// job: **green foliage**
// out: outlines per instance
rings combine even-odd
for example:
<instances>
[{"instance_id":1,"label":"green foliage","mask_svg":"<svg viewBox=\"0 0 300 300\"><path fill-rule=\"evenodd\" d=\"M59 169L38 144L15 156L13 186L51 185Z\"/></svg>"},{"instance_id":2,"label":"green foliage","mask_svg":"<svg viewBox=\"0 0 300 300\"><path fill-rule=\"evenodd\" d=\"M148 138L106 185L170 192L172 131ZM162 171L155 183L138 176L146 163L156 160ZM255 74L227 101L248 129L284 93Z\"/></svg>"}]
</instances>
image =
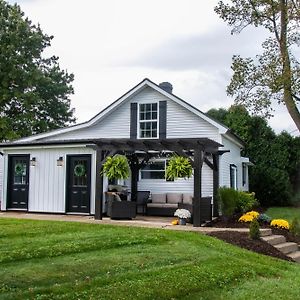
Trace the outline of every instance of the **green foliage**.
<instances>
[{"instance_id":1,"label":"green foliage","mask_svg":"<svg viewBox=\"0 0 300 300\"><path fill-rule=\"evenodd\" d=\"M292 220L290 227L290 231L296 236L300 236L300 224L299 219L300 218L296 217Z\"/></svg>"},{"instance_id":2,"label":"green foliage","mask_svg":"<svg viewBox=\"0 0 300 300\"><path fill-rule=\"evenodd\" d=\"M43 52L51 45L52 37L43 33L39 25L33 25L29 19L24 17L24 14L17 4L11 5L4 1L0 0L0 141L10 140L21 137L65 126L75 121L73 114L73 109L70 109L70 102L69 95L73 93L73 89L71 85L73 79L73 75L61 69L58 62L58 57L53 56L46 58Z\"/></svg>"},{"instance_id":3,"label":"green foliage","mask_svg":"<svg viewBox=\"0 0 300 300\"><path fill-rule=\"evenodd\" d=\"M258 219L254 219L250 224L249 231L249 235L251 239L259 239L260 237L260 231L259 222L256 220Z\"/></svg>"},{"instance_id":4,"label":"green foliage","mask_svg":"<svg viewBox=\"0 0 300 300\"><path fill-rule=\"evenodd\" d=\"M238 192L232 188L222 187L218 189L218 203L220 204L221 208L222 214L227 217L231 217L235 213L237 206L238 196Z\"/></svg>"},{"instance_id":5,"label":"green foliage","mask_svg":"<svg viewBox=\"0 0 300 300\"><path fill-rule=\"evenodd\" d=\"M241 191L237 191L237 195L236 212L240 213L244 213L249 211L253 209L254 207L258 207L259 206L259 202L255 199L255 194L253 193L249 193Z\"/></svg>"},{"instance_id":6,"label":"green foliage","mask_svg":"<svg viewBox=\"0 0 300 300\"><path fill-rule=\"evenodd\" d=\"M270 223L272 220L272 218L266 214L262 213L261 215L260 213L257 219L259 223L266 224L270 224Z\"/></svg>"},{"instance_id":7,"label":"green foliage","mask_svg":"<svg viewBox=\"0 0 300 300\"><path fill-rule=\"evenodd\" d=\"M168 180L173 180L177 178L190 178L192 175L193 169L190 162L188 158L183 157L175 155L169 160L166 171L166 176Z\"/></svg>"},{"instance_id":8,"label":"green foliage","mask_svg":"<svg viewBox=\"0 0 300 300\"><path fill-rule=\"evenodd\" d=\"M297 105L300 100L299 94L300 92L300 65L297 59L297 48L299 44L300 35L299 30L300 8L299 1L289 0L272 1L258 0L232 0L230 1L219 1L215 9L216 13L233 28L231 33L239 33L248 26L262 27L268 31L270 35L262 44L263 52L254 58L243 58L238 55L234 56L232 65L233 75L230 84L227 89L228 94L235 97L235 103L244 105L250 110L256 114L260 114L266 117L270 117L273 110L273 103L280 102L286 105L288 111L300 132L300 114Z\"/></svg>"},{"instance_id":9,"label":"green foliage","mask_svg":"<svg viewBox=\"0 0 300 300\"><path fill-rule=\"evenodd\" d=\"M279 205L289 205L295 196L293 196L297 191L298 171L300 167L300 137L293 137L286 132L276 135L264 119L256 116L250 116L246 109L242 106L233 105L224 117L224 109L216 110L213 111L213 117L217 118L230 128L236 134L244 140L246 146L243 155L249 157L254 166L249 168L249 176L250 190L254 191L262 206ZM209 116L211 111L208 111Z\"/></svg>"},{"instance_id":10,"label":"green foliage","mask_svg":"<svg viewBox=\"0 0 300 300\"><path fill-rule=\"evenodd\" d=\"M114 179L125 179L129 178L130 174L130 169L127 158L125 156L121 155L116 155L112 157L107 157L106 161L103 165L103 169L102 174L104 174L107 178L111 180Z\"/></svg>"}]
</instances>

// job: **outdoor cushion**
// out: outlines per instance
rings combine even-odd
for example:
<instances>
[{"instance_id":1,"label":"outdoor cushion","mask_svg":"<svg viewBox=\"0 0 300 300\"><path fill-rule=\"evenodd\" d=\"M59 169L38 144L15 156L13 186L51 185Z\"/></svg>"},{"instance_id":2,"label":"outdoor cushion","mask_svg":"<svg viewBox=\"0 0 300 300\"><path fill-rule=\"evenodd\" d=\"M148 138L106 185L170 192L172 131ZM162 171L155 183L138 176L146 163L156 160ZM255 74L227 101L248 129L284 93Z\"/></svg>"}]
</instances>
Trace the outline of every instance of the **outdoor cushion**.
<instances>
[{"instance_id":1,"label":"outdoor cushion","mask_svg":"<svg viewBox=\"0 0 300 300\"><path fill-rule=\"evenodd\" d=\"M150 207L161 208L177 208L178 206L178 204L162 203L147 203L147 207L152 208Z\"/></svg>"},{"instance_id":2,"label":"outdoor cushion","mask_svg":"<svg viewBox=\"0 0 300 300\"><path fill-rule=\"evenodd\" d=\"M152 198L152 203L166 203L166 194L152 194L151 200Z\"/></svg>"},{"instance_id":3,"label":"outdoor cushion","mask_svg":"<svg viewBox=\"0 0 300 300\"><path fill-rule=\"evenodd\" d=\"M187 204L193 204L193 195L191 194L183 194L183 199L182 203Z\"/></svg>"},{"instance_id":4,"label":"outdoor cushion","mask_svg":"<svg viewBox=\"0 0 300 300\"><path fill-rule=\"evenodd\" d=\"M167 193L167 203L177 204L182 202L182 194L180 193Z\"/></svg>"}]
</instances>

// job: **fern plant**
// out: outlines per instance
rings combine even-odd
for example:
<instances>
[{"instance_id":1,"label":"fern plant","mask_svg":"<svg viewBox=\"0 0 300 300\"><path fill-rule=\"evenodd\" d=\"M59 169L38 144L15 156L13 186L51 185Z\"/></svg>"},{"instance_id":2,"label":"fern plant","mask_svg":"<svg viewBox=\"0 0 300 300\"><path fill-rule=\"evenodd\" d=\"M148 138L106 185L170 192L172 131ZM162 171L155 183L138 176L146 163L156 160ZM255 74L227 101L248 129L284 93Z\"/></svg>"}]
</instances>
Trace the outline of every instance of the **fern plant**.
<instances>
[{"instance_id":1,"label":"fern plant","mask_svg":"<svg viewBox=\"0 0 300 300\"><path fill-rule=\"evenodd\" d=\"M107 157L106 161L103 165L103 168L102 175L105 175L108 179L112 180L113 179L125 179L129 178L130 174L130 169L127 158L123 155L116 155L112 157L111 156Z\"/></svg>"},{"instance_id":2,"label":"fern plant","mask_svg":"<svg viewBox=\"0 0 300 300\"><path fill-rule=\"evenodd\" d=\"M177 178L188 178L192 177L193 169L188 158L183 157L175 155L169 160L168 165L166 171L166 176L168 180L173 180Z\"/></svg>"}]
</instances>

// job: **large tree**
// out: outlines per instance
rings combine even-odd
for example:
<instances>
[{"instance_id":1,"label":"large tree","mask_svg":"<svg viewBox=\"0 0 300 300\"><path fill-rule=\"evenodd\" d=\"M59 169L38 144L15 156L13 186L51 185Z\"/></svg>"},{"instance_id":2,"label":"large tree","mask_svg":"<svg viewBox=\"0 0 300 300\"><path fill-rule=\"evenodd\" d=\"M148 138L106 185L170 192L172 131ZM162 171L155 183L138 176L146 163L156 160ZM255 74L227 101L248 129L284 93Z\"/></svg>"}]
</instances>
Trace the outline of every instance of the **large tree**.
<instances>
[{"instance_id":1,"label":"large tree","mask_svg":"<svg viewBox=\"0 0 300 300\"><path fill-rule=\"evenodd\" d=\"M45 57L42 52L50 45L53 37L43 33L39 25L33 25L29 19L24 17L24 14L18 5L11 5L4 1L0 0L0 141L5 141L65 126L74 122L73 111L70 107L70 101L69 96L74 92L71 84L73 80L73 75L61 69L58 62L58 57Z\"/></svg>"},{"instance_id":2,"label":"large tree","mask_svg":"<svg viewBox=\"0 0 300 300\"><path fill-rule=\"evenodd\" d=\"M271 116L273 102L279 102L284 103L291 117L300 132L300 115L298 106L300 102L300 66L299 62L296 58L295 52L299 51L300 37L299 31L300 11L300 0L231 0L229 1L220 1L215 8L218 15L232 27L232 33L239 33L245 28L251 25L265 28L270 34L269 38L262 44L263 49L263 53L258 55L254 58L243 58L239 56L233 56L232 68L234 73L227 91L229 95L234 96L237 104L242 104L253 112L267 117Z\"/></svg>"}]
</instances>

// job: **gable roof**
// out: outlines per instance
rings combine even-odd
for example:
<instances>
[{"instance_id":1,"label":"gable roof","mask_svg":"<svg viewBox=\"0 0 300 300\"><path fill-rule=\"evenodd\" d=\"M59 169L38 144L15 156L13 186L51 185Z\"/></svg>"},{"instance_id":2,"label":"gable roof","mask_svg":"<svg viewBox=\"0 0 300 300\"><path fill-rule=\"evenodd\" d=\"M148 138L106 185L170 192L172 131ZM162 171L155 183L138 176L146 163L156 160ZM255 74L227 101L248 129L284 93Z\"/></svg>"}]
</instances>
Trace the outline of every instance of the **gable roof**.
<instances>
[{"instance_id":1,"label":"gable roof","mask_svg":"<svg viewBox=\"0 0 300 300\"><path fill-rule=\"evenodd\" d=\"M158 85L147 78L143 80L131 89L100 112L88 121L78 124L54 130L47 132L34 135L16 140L15 142L29 142L65 133L72 131L81 129L89 127L97 123L103 119L106 115L114 110L131 97L147 87L151 88L162 94L200 117L215 127L219 130L220 134L225 134L230 132L229 128L217 121L212 118L201 111L187 102L173 94L168 92L163 89ZM242 145L243 143L239 138L235 136L237 142Z\"/></svg>"}]
</instances>

